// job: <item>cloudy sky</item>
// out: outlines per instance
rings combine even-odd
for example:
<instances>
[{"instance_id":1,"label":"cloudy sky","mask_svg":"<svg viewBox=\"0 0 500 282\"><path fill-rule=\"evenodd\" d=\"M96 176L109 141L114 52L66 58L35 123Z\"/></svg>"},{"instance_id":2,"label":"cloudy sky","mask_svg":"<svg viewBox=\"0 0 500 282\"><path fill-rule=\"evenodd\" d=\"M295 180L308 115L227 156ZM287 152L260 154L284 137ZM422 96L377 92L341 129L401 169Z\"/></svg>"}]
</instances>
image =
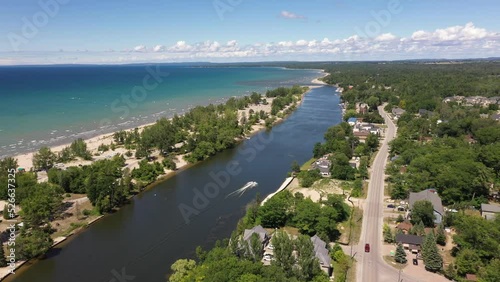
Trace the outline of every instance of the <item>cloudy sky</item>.
<instances>
[{"instance_id":1,"label":"cloudy sky","mask_svg":"<svg viewBox=\"0 0 500 282\"><path fill-rule=\"evenodd\" d=\"M0 64L116 63L212 61L219 62L288 60L386 60L432 58L470 58L500 56L500 23L498 16L500 0L467 1L463 0L422 1L408 0L184 0L2 0L0 12Z\"/></svg>"}]
</instances>

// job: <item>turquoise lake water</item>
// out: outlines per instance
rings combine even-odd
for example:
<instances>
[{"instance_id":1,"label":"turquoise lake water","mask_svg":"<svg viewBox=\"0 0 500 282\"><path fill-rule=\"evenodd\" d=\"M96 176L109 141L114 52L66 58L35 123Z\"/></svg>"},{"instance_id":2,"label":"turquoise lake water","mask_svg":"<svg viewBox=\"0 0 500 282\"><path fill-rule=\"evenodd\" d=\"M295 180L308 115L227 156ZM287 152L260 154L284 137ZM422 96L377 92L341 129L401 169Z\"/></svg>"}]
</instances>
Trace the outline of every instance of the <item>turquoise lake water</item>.
<instances>
[{"instance_id":1,"label":"turquoise lake water","mask_svg":"<svg viewBox=\"0 0 500 282\"><path fill-rule=\"evenodd\" d=\"M132 127L154 121L163 116L170 117L176 113L180 114L194 106L221 102L230 97L247 95L254 91L262 93L266 90L280 86L290 86L295 84L308 85L312 79L319 76L319 70L294 70L279 68L235 67L201 67L197 66L157 65L100 66L30 66L0 67L0 158L34 150L44 145L52 146L70 142L77 138L88 138L101 134Z\"/></svg>"}]
</instances>

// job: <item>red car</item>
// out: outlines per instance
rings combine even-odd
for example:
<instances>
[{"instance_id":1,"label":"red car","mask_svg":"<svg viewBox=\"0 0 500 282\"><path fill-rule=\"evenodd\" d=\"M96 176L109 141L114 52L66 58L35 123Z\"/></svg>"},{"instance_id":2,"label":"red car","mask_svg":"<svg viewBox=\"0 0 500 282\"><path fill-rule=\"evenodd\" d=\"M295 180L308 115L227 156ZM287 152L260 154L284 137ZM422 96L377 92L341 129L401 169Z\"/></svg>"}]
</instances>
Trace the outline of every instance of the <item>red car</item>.
<instances>
[{"instance_id":1,"label":"red car","mask_svg":"<svg viewBox=\"0 0 500 282\"><path fill-rule=\"evenodd\" d=\"M370 252L370 245L369 244L365 244L365 252L368 252L366 253Z\"/></svg>"}]
</instances>

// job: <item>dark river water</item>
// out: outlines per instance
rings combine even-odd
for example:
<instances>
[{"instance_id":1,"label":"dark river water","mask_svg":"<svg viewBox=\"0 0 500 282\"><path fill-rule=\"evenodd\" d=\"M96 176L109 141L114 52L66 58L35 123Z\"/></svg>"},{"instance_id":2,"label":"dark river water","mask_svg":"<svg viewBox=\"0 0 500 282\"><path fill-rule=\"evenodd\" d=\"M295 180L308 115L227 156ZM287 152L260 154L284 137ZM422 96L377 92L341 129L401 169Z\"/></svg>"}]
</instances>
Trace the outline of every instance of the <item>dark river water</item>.
<instances>
[{"instance_id":1,"label":"dark river water","mask_svg":"<svg viewBox=\"0 0 500 282\"><path fill-rule=\"evenodd\" d=\"M53 249L46 258L20 270L16 274L9 277L6 281L25 282L78 282L165 281L171 264L180 258L193 257L196 246L200 245L206 248L212 247L216 240L229 237L237 222L243 216L245 206L259 193L264 197L277 189L284 180L292 162L296 159L300 164L311 158L314 144L323 140L323 135L327 128L341 121L341 113L338 106L339 100L333 87L326 86L312 90L306 95L303 103L291 116L268 132L261 132L233 149L225 151L195 166L183 171L134 198L131 204L124 207L114 214L106 216L73 238ZM258 181L258 186L246 192L241 196L226 196L250 181Z\"/></svg>"}]
</instances>

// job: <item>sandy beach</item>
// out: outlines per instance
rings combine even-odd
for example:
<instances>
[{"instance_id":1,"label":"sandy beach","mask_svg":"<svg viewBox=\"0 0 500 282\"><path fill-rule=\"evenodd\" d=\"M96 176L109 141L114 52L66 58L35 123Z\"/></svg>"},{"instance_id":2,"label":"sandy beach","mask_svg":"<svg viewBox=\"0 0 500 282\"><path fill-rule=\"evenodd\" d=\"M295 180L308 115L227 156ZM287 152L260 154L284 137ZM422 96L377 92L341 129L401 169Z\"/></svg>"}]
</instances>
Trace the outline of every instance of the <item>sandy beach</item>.
<instances>
[{"instance_id":1,"label":"sandy beach","mask_svg":"<svg viewBox=\"0 0 500 282\"><path fill-rule=\"evenodd\" d=\"M113 151L108 151L103 153L98 156L93 155L99 153L98 148L102 145L110 145L113 141L113 133L108 133L83 140L87 143L87 148L94 157L94 160L99 160L111 157L116 154L120 154L124 155L127 150L122 147L117 148ZM248 117L251 110L255 112L260 112L261 110L267 113L271 113L271 106L273 98L266 98L268 104L249 105L246 109L237 111L240 119L243 115ZM32 160L33 156L37 151L12 156L18 161L18 166L28 171L33 168ZM140 160L137 159L133 156L129 157L124 156L126 161L126 167L130 169L137 167ZM88 165L93 162L80 159L77 159L70 162L65 163L65 167L84 165ZM311 81L312 84L318 84L316 85L308 86L310 89L320 87L327 84L319 79L327 75L325 72L324 75ZM178 170L189 164L184 160L182 155L179 155L175 161ZM251 132L247 135L251 135L265 128L264 123L253 125ZM56 154L66 147L70 145L70 143L60 145L51 147L49 148ZM41 172L39 175L39 181L45 181L47 180L45 172ZM138 127L140 132L141 130L155 123L148 123ZM302 98L297 103L297 107L302 102ZM131 131L136 128L131 128L124 131ZM172 172L167 170L165 172L167 173ZM282 119L277 119L277 123Z\"/></svg>"}]
</instances>

